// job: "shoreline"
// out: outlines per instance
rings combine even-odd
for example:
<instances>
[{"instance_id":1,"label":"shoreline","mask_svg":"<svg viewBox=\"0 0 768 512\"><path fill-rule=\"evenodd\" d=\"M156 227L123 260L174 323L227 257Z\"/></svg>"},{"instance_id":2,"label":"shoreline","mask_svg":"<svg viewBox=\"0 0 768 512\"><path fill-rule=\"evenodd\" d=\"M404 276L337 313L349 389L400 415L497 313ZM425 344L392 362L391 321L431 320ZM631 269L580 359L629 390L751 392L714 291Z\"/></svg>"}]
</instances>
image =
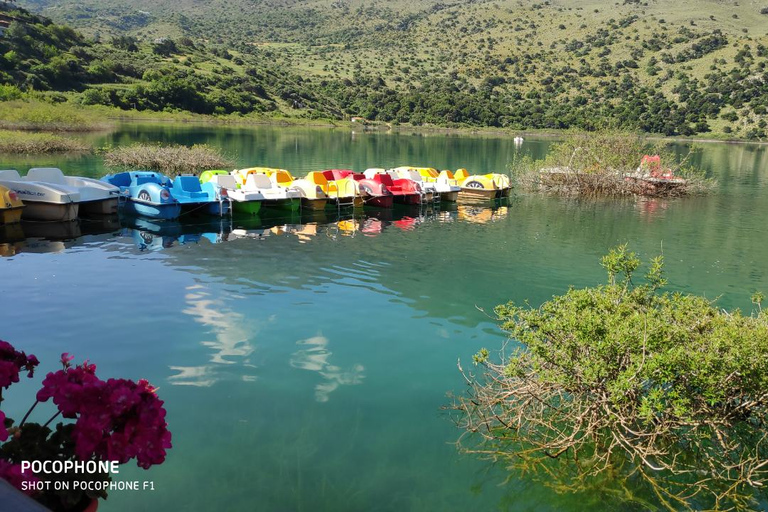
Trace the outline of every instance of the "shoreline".
<instances>
[{"instance_id":1,"label":"shoreline","mask_svg":"<svg viewBox=\"0 0 768 512\"><path fill-rule=\"evenodd\" d=\"M520 129L489 127L394 124L375 121L363 121L277 117L218 116L183 112L123 111L115 108L99 106L92 107L69 104L59 106L40 102L16 101L7 102L7 106L19 111L28 105L32 111L37 106L57 118L46 122L23 114L6 119L0 118L0 128L6 131L40 134L47 133L78 135L114 131L121 125L151 124L232 127L255 127L266 126L292 128L332 129L346 129L355 134L410 134L414 135L469 136L508 138L519 136L540 139L559 139L576 130L530 129ZM649 140L685 143L714 143L766 145L768 141L724 137L724 134L693 136L665 136L660 134L638 133ZM74 113L80 118L78 122L67 124L65 119Z\"/></svg>"}]
</instances>

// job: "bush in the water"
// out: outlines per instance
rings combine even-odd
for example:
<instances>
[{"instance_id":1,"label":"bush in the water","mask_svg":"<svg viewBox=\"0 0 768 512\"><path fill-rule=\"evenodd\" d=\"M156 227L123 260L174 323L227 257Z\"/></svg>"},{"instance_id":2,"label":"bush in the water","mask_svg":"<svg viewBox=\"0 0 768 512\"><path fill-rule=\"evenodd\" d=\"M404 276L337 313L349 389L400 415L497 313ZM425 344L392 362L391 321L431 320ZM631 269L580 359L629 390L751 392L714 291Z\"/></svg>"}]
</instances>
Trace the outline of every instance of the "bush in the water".
<instances>
[{"instance_id":1,"label":"bush in the water","mask_svg":"<svg viewBox=\"0 0 768 512\"><path fill-rule=\"evenodd\" d=\"M48 133L36 133L21 131L16 131L0 130L0 153L21 154L43 154L52 153L85 152L90 151L91 147L83 142L72 138Z\"/></svg>"},{"instance_id":2,"label":"bush in the water","mask_svg":"<svg viewBox=\"0 0 768 512\"><path fill-rule=\"evenodd\" d=\"M151 170L158 171L171 176L182 174L197 174L208 169L218 169L232 167L232 162L222 154L220 149L205 145L195 145L190 147L182 145L132 144L132 145L109 148L105 151L104 158L106 166L113 168Z\"/></svg>"},{"instance_id":3,"label":"bush in the water","mask_svg":"<svg viewBox=\"0 0 768 512\"><path fill-rule=\"evenodd\" d=\"M496 363L485 348L473 359L484 370L478 375L463 370L469 389L455 400L459 424L469 434L462 437L463 446L470 452L480 453L518 469L532 472L557 489L572 491L593 488L620 490L625 497L630 489L668 509L754 507L756 497L765 499L768 471L768 315L761 308L762 295L752 297L757 309L753 315L724 311L704 297L659 291L665 282L661 257L652 260L644 285L633 282L633 272L641 265L638 258L621 245L601 260L608 273L608 283L593 288L571 289L536 308L509 303L495 308L503 327L520 345Z\"/></svg>"},{"instance_id":4,"label":"bush in the water","mask_svg":"<svg viewBox=\"0 0 768 512\"><path fill-rule=\"evenodd\" d=\"M684 184L660 188L649 195L673 196L686 195L705 191L711 187L713 181L705 179L704 173L690 165L690 158L698 148L693 145L687 155L681 158L671 151L667 141L649 141L645 136L630 132L604 130L596 132L586 132L574 131L568 132L563 140L554 144L544 160L535 160L529 157L517 158L510 163L511 170L521 188L531 191L539 191L567 195L603 195L607 196L628 195L649 192L639 190L635 181L627 179L627 175L635 175L644 154L661 155L662 165L676 177L685 180Z\"/></svg>"}]
</instances>

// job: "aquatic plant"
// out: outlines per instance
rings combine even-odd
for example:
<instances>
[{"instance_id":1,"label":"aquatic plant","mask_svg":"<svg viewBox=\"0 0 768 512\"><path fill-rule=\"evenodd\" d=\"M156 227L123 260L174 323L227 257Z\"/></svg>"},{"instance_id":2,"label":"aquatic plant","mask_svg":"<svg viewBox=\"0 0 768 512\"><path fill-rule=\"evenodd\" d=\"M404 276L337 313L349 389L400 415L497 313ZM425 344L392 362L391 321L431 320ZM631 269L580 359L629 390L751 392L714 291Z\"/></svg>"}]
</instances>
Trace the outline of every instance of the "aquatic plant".
<instances>
[{"instance_id":1,"label":"aquatic plant","mask_svg":"<svg viewBox=\"0 0 768 512\"><path fill-rule=\"evenodd\" d=\"M167 450L171 447L171 436L165 420L166 411L154 388L146 380L109 379L105 381L96 376L96 366L87 362L72 366L73 357L66 353L61 356L62 369L47 374L33 404L18 426L0 410L0 461L0 476L50 509L56 511L81 510L95 498L106 498L111 478L103 463L124 464L133 459L144 469L164 462ZM19 381L19 375L24 370L31 379L38 364L37 358L15 350L9 343L0 341L0 403L2 403L2 390ZM26 421L38 405L49 400L57 406L57 412L43 425ZM35 465L48 462L61 464L65 471L35 472ZM69 485L75 480L98 483L90 490ZM59 423L52 429L48 426L59 416L72 421ZM84 467L88 462L94 470L77 472L78 465ZM56 485L29 486L37 482ZM23 466L31 463L32 470Z\"/></svg>"},{"instance_id":2,"label":"aquatic plant","mask_svg":"<svg viewBox=\"0 0 768 512\"><path fill-rule=\"evenodd\" d=\"M571 289L536 308L509 303L494 310L515 347L497 361L485 349L474 356L474 364L482 368L480 375L460 368L467 382L467 392L455 398L458 425L466 431L459 443L465 449L535 475L558 491L613 490L628 499L645 499L669 510L755 508L757 497L764 499L768 475L768 315L761 307L762 296L752 297L757 309L752 315L725 311L704 297L659 291L666 284L661 256L651 261L644 284L635 284L633 277L641 262L625 245L612 250L601 261L608 274L608 283L593 288Z\"/></svg>"},{"instance_id":3,"label":"aquatic plant","mask_svg":"<svg viewBox=\"0 0 768 512\"><path fill-rule=\"evenodd\" d=\"M104 160L107 167L122 169L132 169L153 170L172 176L180 174L197 174L208 169L218 169L232 167L233 163L217 148L205 145L194 145L190 147L182 145L140 144L131 145L105 149Z\"/></svg>"},{"instance_id":4,"label":"aquatic plant","mask_svg":"<svg viewBox=\"0 0 768 512\"><path fill-rule=\"evenodd\" d=\"M681 157L672 152L667 141L651 141L642 135L631 132L604 130L595 132L572 131L561 141L553 145L547 157L542 160L534 160L529 157L515 158L510 164L510 169L522 189L530 191L538 191L563 195L592 195L607 196L630 195L679 196L705 192L712 187L714 182L690 164L691 157L698 151L699 146L692 146L687 154ZM638 173L642 157L646 155L660 155L661 161L669 176L680 180L660 180L652 187L643 186L644 172Z\"/></svg>"},{"instance_id":5,"label":"aquatic plant","mask_svg":"<svg viewBox=\"0 0 768 512\"><path fill-rule=\"evenodd\" d=\"M81 141L68 137L45 133L34 133L19 131L14 131L0 130L0 153L29 154L63 153L70 152L83 152L90 151L91 147L87 144Z\"/></svg>"}]
</instances>

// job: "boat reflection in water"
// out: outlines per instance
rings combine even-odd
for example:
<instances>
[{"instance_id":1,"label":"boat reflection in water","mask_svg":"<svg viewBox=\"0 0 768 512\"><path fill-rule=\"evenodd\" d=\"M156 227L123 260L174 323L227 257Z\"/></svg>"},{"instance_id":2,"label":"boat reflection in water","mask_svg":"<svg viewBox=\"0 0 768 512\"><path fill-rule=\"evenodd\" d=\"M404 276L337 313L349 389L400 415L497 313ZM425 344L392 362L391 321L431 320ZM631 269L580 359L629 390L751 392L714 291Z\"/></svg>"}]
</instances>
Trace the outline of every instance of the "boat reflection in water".
<instances>
[{"instance_id":1,"label":"boat reflection in water","mask_svg":"<svg viewBox=\"0 0 768 512\"><path fill-rule=\"evenodd\" d=\"M13 256L20 253L51 253L60 252L75 246L100 240L105 240L117 235L121 229L120 221L117 215L106 215L89 218L80 218L73 221L51 222L23 221L17 224L0 226L0 256Z\"/></svg>"},{"instance_id":2,"label":"boat reflection in water","mask_svg":"<svg viewBox=\"0 0 768 512\"><path fill-rule=\"evenodd\" d=\"M127 217L122 221L125 228L123 235L132 237L136 247L141 251L153 251L165 249L172 247L176 244L182 245L199 243L203 239L214 244L226 241L232 229L230 219L226 217L197 217L187 221L174 220L170 221L163 221L134 217Z\"/></svg>"},{"instance_id":3,"label":"boat reflection in water","mask_svg":"<svg viewBox=\"0 0 768 512\"><path fill-rule=\"evenodd\" d=\"M503 218L509 213L505 202L488 206L452 205L437 206L403 205L393 209L374 209L370 211L303 211L227 217L193 217L174 220L156 220L137 217L106 216L67 222L26 222L0 226L0 257L26 252L57 252L98 240L122 239L135 247L141 252L162 250L191 244L208 243L215 244L243 239L267 240L271 237L296 237L299 243L309 243L321 237L333 240L358 236L378 236L391 227L406 231L416 230L419 225L430 222L450 223L458 220L476 223L484 223Z\"/></svg>"}]
</instances>

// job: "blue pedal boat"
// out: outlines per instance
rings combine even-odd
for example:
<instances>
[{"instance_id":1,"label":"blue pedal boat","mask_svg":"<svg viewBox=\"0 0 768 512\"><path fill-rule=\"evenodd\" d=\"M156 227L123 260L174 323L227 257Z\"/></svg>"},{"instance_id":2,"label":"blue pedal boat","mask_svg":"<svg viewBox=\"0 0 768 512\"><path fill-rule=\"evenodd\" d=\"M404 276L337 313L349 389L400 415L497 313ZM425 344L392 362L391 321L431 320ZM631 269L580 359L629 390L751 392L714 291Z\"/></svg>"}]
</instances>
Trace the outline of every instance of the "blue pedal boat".
<instances>
[{"instance_id":1,"label":"blue pedal boat","mask_svg":"<svg viewBox=\"0 0 768 512\"><path fill-rule=\"evenodd\" d=\"M118 187L121 192L120 206L123 212L130 215L136 215L161 220L169 220L178 218L181 213L181 203L172 195L170 179L159 173L148 171L127 171L101 177L101 180Z\"/></svg>"},{"instance_id":2,"label":"blue pedal boat","mask_svg":"<svg viewBox=\"0 0 768 512\"><path fill-rule=\"evenodd\" d=\"M190 175L180 175L175 178L172 183L171 190L173 197L177 199L182 206L182 210L186 213L197 213L222 216L231 213L231 201L227 194L227 190L215 183L210 181L202 184L198 176Z\"/></svg>"}]
</instances>

